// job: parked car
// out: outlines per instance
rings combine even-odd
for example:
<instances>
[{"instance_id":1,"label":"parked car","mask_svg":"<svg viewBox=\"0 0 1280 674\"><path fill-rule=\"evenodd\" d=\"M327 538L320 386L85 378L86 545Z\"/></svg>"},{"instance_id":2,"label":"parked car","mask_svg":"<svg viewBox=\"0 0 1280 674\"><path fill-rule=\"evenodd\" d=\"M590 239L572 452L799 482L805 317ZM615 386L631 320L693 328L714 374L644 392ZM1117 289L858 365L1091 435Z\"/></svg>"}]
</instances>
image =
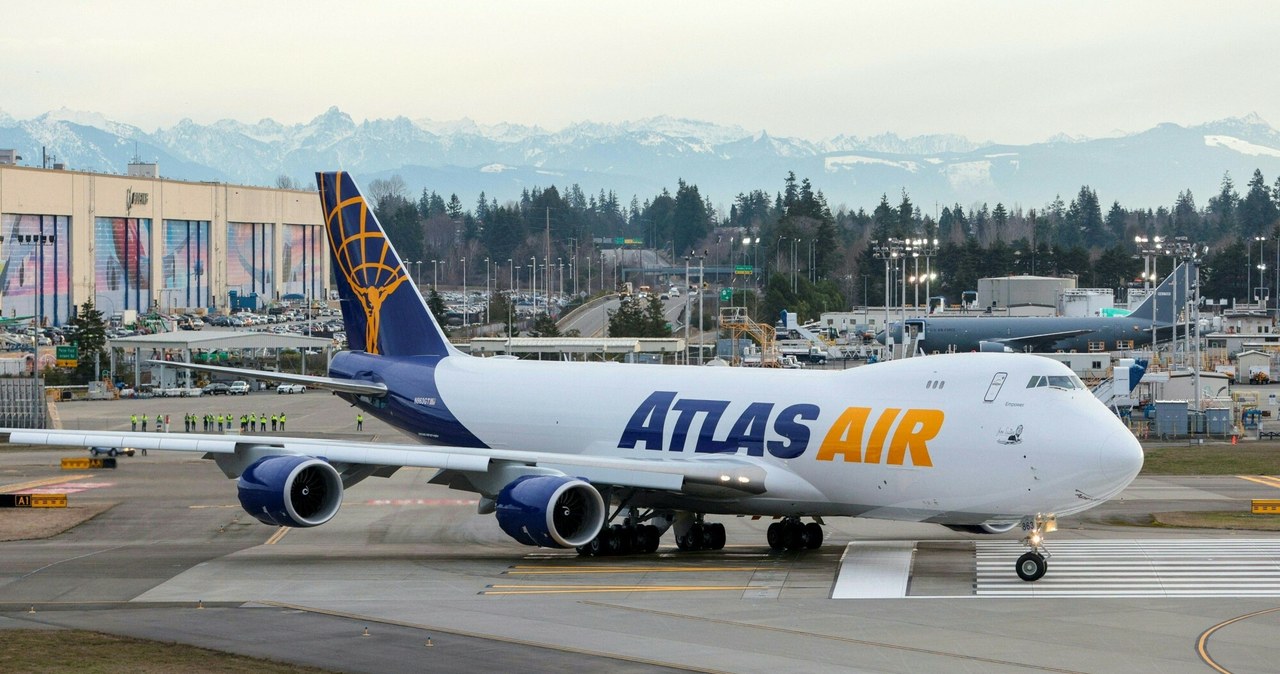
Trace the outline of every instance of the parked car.
<instances>
[{"instance_id":1,"label":"parked car","mask_svg":"<svg viewBox=\"0 0 1280 674\"><path fill-rule=\"evenodd\" d=\"M228 393L231 395L246 395L250 390L249 384L245 381L241 380L233 381L228 388Z\"/></svg>"},{"instance_id":2,"label":"parked car","mask_svg":"<svg viewBox=\"0 0 1280 674\"><path fill-rule=\"evenodd\" d=\"M278 384L275 390L277 394L284 394L305 393L306 386L302 384L288 383Z\"/></svg>"},{"instance_id":3,"label":"parked car","mask_svg":"<svg viewBox=\"0 0 1280 674\"><path fill-rule=\"evenodd\" d=\"M229 393L229 387L227 384L218 382L207 384L202 390L204 395L225 395Z\"/></svg>"}]
</instances>

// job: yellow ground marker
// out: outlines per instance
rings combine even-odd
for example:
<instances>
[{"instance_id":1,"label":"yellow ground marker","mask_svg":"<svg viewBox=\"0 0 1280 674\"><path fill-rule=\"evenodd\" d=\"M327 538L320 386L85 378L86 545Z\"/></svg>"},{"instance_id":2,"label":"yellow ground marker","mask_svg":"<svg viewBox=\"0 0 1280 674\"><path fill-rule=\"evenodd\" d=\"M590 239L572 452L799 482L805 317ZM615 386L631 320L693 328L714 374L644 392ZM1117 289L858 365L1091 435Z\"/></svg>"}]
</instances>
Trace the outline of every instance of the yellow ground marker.
<instances>
[{"instance_id":1,"label":"yellow ground marker","mask_svg":"<svg viewBox=\"0 0 1280 674\"><path fill-rule=\"evenodd\" d=\"M290 527L280 527L265 543L265 545L273 545L279 542L291 529Z\"/></svg>"}]
</instances>

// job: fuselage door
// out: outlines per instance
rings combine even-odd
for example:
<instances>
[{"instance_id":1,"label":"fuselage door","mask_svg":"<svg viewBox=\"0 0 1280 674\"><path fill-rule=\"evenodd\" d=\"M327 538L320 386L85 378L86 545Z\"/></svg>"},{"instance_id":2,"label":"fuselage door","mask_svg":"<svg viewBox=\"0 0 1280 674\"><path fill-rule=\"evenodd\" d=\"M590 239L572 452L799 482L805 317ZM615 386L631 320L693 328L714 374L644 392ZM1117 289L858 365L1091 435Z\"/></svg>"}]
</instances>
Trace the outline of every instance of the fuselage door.
<instances>
[{"instance_id":1,"label":"fuselage door","mask_svg":"<svg viewBox=\"0 0 1280 674\"><path fill-rule=\"evenodd\" d=\"M984 402L989 403L993 402L997 397L1007 377L1007 373L1000 372L995 374L988 388L984 397Z\"/></svg>"},{"instance_id":2,"label":"fuselage door","mask_svg":"<svg viewBox=\"0 0 1280 674\"><path fill-rule=\"evenodd\" d=\"M905 320L905 338L908 343L914 339L920 341L925 340L925 321L920 319Z\"/></svg>"}]
</instances>

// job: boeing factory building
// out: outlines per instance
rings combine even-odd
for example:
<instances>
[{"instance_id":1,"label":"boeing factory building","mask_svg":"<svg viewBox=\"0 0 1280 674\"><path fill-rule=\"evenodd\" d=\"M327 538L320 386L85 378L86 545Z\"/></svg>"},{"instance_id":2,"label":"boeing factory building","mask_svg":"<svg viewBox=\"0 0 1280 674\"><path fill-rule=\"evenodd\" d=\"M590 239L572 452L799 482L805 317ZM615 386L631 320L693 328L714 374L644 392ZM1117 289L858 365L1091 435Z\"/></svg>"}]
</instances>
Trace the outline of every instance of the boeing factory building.
<instances>
[{"instance_id":1,"label":"boeing factory building","mask_svg":"<svg viewBox=\"0 0 1280 674\"><path fill-rule=\"evenodd\" d=\"M113 175L0 164L0 312L6 317L40 314L49 324L64 324L83 302L90 300L108 316L125 311L215 311L226 308L233 292L243 297L258 295L258 304L279 299L324 299L328 295L329 261L319 198L314 192L160 179L155 164L130 164L129 175Z\"/></svg>"}]
</instances>

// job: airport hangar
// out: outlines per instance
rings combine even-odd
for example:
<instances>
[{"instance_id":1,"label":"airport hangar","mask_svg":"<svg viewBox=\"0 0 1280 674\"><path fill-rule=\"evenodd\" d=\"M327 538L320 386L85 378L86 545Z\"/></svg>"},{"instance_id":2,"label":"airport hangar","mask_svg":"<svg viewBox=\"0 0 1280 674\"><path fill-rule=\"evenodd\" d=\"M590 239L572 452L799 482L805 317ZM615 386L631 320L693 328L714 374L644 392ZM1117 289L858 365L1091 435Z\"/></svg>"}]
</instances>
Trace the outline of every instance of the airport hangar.
<instances>
[{"instance_id":1,"label":"airport hangar","mask_svg":"<svg viewBox=\"0 0 1280 674\"><path fill-rule=\"evenodd\" d=\"M314 192L160 179L157 164L130 164L128 176L0 164L0 313L7 316L41 315L50 324L64 324L77 306L90 299L107 315L127 311L218 311L228 307L230 292L272 300L288 297L324 299L328 294L330 265L320 203Z\"/></svg>"}]
</instances>

